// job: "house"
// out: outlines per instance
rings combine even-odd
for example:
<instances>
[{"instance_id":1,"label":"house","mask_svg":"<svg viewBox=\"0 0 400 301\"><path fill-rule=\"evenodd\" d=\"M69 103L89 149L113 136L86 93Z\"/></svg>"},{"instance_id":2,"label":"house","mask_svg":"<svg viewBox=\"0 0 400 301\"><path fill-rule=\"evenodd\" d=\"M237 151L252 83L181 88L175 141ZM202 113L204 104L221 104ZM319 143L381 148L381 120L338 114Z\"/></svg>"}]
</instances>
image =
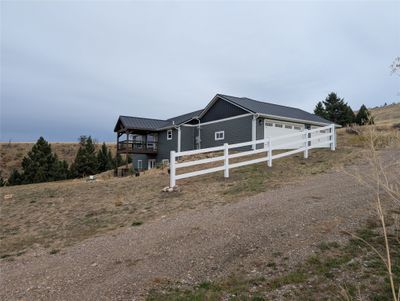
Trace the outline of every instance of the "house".
<instances>
[{"instance_id":1,"label":"house","mask_svg":"<svg viewBox=\"0 0 400 301\"><path fill-rule=\"evenodd\" d=\"M169 163L170 151L174 150L178 152L188 150L218 146L226 143L230 144L262 139L266 137L274 137L324 126L331 124L331 122L318 116L296 108L259 101L244 97L239 97L217 94L204 109L199 110L165 120L125 116L119 117L114 129L117 134L117 153L132 156L133 167L140 170L153 168L158 164Z\"/></svg>"}]
</instances>

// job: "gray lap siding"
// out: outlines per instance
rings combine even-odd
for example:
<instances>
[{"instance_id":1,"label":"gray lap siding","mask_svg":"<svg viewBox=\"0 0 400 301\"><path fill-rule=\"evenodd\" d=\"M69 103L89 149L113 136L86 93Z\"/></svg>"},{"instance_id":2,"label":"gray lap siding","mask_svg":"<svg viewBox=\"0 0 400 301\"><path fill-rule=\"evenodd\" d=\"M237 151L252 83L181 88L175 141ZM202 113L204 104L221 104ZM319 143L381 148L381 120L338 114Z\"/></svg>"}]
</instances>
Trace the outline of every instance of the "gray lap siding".
<instances>
[{"instance_id":1,"label":"gray lap siding","mask_svg":"<svg viewBox=\"0 0 400 301\"><path fill-rule=\"evenodd\" d=\"M210 147L223 145L225 143L231 144L236 143L251 141L252 137L252 116L244 116L246 117L237 118L210 124L202 125L201 128L201 148L206 148ZM215 132L219 131L224 131L224 140L215 140Z\"/></svg>"},{"instance_id":2,"label":"gray lap siding","mask_svg":"<svg viewBox=\"0 0 400 301\"><path fill-rule=\"evenodd\" d=\"M177 150L177 139L178 133L176 129L172 129L172 138L171 140L167 140L167 130L161 131L159 132L158 141L158 145L157 162L161 162L164 159L169 159L171 150Z\"/></svg>"},{"instance_id":3,"label":"gray lap siding","mask_svg":"<svg viewBox=\"0 0 400 301\"><path fill-rule=\"evenodd\" d=\"M142 162L142 170L147 170L148 168L148 160L151 159L156 159L156 157L155 155L139 154L133 154L132 156L131 154L133 166L134 169L138 169L139 166L138 161L141 160Z\"/></svg>"}]
</instances>

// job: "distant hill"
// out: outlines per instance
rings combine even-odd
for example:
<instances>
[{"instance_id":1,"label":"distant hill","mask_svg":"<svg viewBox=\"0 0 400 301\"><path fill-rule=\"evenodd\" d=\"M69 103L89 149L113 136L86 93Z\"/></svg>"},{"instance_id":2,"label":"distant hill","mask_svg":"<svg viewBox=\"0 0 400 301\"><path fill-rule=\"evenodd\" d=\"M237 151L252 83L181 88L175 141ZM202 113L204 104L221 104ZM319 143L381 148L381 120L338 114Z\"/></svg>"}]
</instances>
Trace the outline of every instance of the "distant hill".
<instances>
[{"instance_id":1,"label":"distant hill","mask_svg":"<svg viewBox=\"0 0 400 301\"><path fill-rule=\"evenodd\" d=\"M400 122L400 103L398 103L375 108L369 109L373 116L376 125L386 125L391 126L395 124L399 124Z\"/></svg>"},{"instance_id":2,"label":"distant hill","mask_svg":"<svg viewBox=\"0 0 400 301\"><path fill-rule=\"evenodd\" d=\"M8 178L13 169L20 169L22 160L25 155L31 150L34 143L20 142L0 142L0 167L1 173L3 178ZM79 148L79 142L56 142L54 143L50 143L53 150L61 160L66 160L70 165L74 160L77 152ZM107 145L111 150L114 157L116 150L116 144L112 143L107 143ZM97 147L99 148L102 144L98 144Z\"/></svg>"}]
</instances>

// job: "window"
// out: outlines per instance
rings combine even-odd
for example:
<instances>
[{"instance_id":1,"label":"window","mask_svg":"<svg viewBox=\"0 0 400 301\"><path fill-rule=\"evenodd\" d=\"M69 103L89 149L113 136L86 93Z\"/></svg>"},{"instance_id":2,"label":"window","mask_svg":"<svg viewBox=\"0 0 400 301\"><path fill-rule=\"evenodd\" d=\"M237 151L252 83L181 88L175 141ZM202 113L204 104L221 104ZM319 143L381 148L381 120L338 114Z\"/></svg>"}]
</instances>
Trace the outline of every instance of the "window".
<instances>
[{"instance_id":1,"label":"window","mask_svg":"<svg viewBox=\"0 0 400 301\"><path fill-rule=\"evenodd\" d=\"M272 127L273 125L273 123L266 122L268 123L264 124L269 127Z\"/></svg>"},{"instance_id":2,"label":"window","mask_svg":"<svg viewBox=\"0 0 400 301\"><path fill-rule=\"evenodd\" d=\"M167 140L172 140L172 130L168 130L167 133Z\"/></svg>"},{"instance_id":3,"label":"window","mask_svg":"<svg viewBox=\"0 0 400 301\"><path fill-rule=\"evenodd\" d=\"M137 163L137 169L142 170L143 169L142 160L138 160Z\"/></svg>"},{"instance_id":4,"label":"window","mask_svg":"<svg viewBox=\"0 0 400 301\"><path fill-rule=\"evenodd\" d=\"M297 130L301 130L301 127L297 126L294 126L294 129Z\"/></svg>"},{"instance_id":5,"label":"window","mask_svg":"<svg viewBox=\"0 0 400 301\"><path fill-rule=\"evenodd\" d=\"M287 125L286 123L285 128L288 129L292 129L292 126L291 125Z\"/></svg>"},{"instance_id":6,"label":"window","mask_svg":"<svg viewBox=\"0 0 400 301\"><path fill-rule=\"evenodd\" d=\"M219 132L215 132L215 140L224 140L224 131L217 131Z\"/></svg>"},{"instance_id":7,"label":"window","mask_svg":"<svg viewBox=\"0 0 400 301\"><path fill-rule=\"evenodd\" d=\"M163 159L162 161L162 165L165 166L169 166L169 159Z\"/></svg>"},{"instance_id":8,"label":"window","mask_svg":"<svg viewBox=\"0 0 400 301\"><path fill-rule=\"evenodd\" d=\"M275 127L283 128L282 127L284 126L282 124L276 123L275 122Z\"/></svg>"}]
</instances>

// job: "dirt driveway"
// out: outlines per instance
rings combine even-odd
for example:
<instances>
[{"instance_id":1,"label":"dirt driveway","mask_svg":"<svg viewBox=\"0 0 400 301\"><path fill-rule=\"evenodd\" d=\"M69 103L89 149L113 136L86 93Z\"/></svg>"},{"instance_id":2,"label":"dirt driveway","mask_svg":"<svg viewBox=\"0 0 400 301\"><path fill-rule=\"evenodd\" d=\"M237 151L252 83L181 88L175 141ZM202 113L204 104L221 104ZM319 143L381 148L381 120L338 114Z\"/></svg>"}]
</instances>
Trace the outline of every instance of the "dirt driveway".
<instances>
[{"instance_id":1,"label":"dirt driveway","mask_svg":"<svg viewBox=\"0 0 400 301\"><path fill-rule=\"evenodd\" d=\"M287 257L289 262L297 262L311 253L319 242L343 238L339 231L353 229L368 216L369 209L366 205L365 188L359 186L353 178L343 172L333 172L326 174L304 178L301 182L254 196L232 204L194 211L186 211L172 216L166 217L135 227L128 228L90 239L52 255L47 253L27 254L18 257L13 261L4 261L0 262L1 272L0 300L140 300L145 298L146 290L162 282L168 281L186 283L193 283L226 275L239 270L257 274L257 262L269 260L276 251ZM398 156L398 153L387 153L386 156ZM368 166L363 166L364 173Z\"/></svg>"}]
</instances>

